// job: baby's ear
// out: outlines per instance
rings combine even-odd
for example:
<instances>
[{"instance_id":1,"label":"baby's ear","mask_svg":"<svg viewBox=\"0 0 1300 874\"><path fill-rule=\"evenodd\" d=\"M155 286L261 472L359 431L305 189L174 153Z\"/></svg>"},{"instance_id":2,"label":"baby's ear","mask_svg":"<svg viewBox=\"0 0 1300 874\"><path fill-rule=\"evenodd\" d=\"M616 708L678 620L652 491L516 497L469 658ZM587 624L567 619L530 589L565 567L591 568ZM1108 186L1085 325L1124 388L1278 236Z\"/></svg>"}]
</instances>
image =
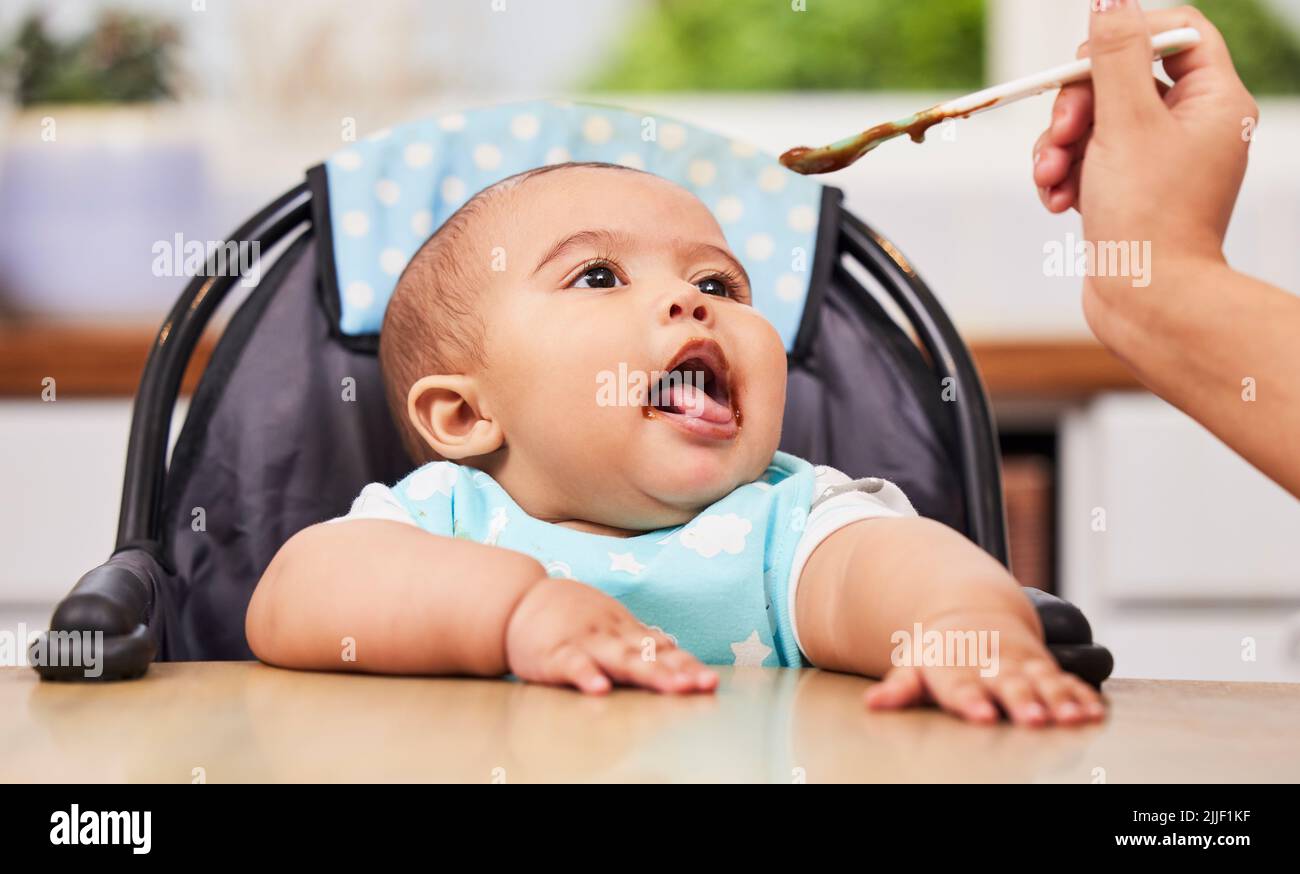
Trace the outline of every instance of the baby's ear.
<instances>
[{"instance_id":1,"label":"baby's ear","mask_svg":"<svg viewBox=\"0 0 1300 874\"><path fill-rule=\"evenodd\" d=\"M461 375L432 375L421 378L413 384L408 394L408 416L413 426L430 449L446 460L459 461L494 452L505 442L500 425L486 412L475 379Z\"/></svg>"}]
</instances>

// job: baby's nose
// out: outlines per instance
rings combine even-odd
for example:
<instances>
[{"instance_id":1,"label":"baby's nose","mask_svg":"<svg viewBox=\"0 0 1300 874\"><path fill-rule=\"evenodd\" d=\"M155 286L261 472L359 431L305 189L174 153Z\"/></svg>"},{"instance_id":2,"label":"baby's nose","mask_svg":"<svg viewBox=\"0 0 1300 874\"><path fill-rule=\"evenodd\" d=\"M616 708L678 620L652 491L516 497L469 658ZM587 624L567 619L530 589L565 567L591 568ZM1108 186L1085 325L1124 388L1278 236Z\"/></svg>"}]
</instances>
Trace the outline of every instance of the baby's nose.
<instances>
[{"instance_id":1,"label":"baby's nose","mask_svg":"<svg viewBox=\"0 0 1300 874\"><path fill-rule=\"evenodd\" d=\"M705 324L712 324L712 313L710 308L700 300L698 291L685 291L670 299L668 306L668 316L669 320L688 317Z\"/></svg>"}]
</instances>

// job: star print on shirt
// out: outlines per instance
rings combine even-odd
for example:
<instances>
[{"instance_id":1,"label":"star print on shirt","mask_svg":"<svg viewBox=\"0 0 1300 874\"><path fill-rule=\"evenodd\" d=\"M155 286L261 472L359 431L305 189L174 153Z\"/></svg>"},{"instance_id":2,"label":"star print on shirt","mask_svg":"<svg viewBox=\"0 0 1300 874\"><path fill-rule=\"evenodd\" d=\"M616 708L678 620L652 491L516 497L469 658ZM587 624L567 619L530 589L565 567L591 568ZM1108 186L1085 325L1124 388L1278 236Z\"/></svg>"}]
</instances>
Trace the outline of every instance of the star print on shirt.
<instances>
[{"instance_id":1,"label":"star print on shirt","mask_svg":"<svg viewBox=\"0 0 1300 874\"><path fill-rule=\"evenodd\" d=\"M730 647L735 657L734 666L755 667L760 667L765 659L773 650L762 643L756 630L751 632L750 636L742 642L732 643Z\"/></svg>"},{"instance_id":2,"label":"star print on shirt","mask_svg":"<svg viewBox=\"0 0 1300 874\"><path fill-rule=\"evenodd\" d=\"M624 553L618 553L608 552L611 562L609 571L624 571L634 575L639 574L644 570L645 566L636 560L634 554L630 552Z\"/></svg>"}]
</instances>

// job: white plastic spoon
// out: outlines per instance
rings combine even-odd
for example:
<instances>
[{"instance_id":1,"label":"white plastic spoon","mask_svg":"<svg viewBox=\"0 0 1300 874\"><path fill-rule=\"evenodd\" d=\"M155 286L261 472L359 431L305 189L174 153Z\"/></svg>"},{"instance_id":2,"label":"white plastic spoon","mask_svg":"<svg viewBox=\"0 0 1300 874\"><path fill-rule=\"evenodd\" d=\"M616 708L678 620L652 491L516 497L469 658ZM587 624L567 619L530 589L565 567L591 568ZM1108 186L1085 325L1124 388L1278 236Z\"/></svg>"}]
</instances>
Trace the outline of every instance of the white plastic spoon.
<instances>
[{"instance_id":1,"label":"white plastic spoon","mask_svg":"<svg viewBox=\"0 0 1300 874\"><path fill-rule=\"evenodd\" d=\"M819 148L797 147L782 153L780 160L783 165L802 174L819 174L844 169L885 141L907 134L916 142L923 142L927 129L950 118L964 118L1091 77L1091 58L1084 58L942 103L900 120L875 126L854 136ZM1153 58L1160 58L1186 50L1200 43L1201 38L1197 29L1186 27L1162 32L1152 38Z\"/></svg>"}]
</instances>

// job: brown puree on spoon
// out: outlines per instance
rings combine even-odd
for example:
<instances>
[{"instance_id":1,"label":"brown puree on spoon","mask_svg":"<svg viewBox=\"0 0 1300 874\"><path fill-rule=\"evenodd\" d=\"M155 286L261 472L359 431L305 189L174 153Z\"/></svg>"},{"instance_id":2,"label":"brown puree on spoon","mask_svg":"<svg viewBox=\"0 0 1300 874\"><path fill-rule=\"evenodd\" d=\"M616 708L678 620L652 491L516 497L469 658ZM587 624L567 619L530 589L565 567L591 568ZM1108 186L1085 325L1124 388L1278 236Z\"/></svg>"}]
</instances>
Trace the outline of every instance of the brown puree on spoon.
<instances>
[{"instance_id":1,"label":"brown puree on spoon","mask_svg":"<svg viewBox=\"0 0 1300 874\"><path fill-rule=\"evenodd\" d=\"M915 142L922 143L929 128L950 118L965 118L974 113L993 106L998 100L994 99L964 111L941 110L942 104L924 110L908 118L874 126L853 137L819 148L800 146L788 150L780 156L780 163L793 171L806 175L832 172L845 168L885 141L906 134Z\"/></svg>"}]
</instances>

